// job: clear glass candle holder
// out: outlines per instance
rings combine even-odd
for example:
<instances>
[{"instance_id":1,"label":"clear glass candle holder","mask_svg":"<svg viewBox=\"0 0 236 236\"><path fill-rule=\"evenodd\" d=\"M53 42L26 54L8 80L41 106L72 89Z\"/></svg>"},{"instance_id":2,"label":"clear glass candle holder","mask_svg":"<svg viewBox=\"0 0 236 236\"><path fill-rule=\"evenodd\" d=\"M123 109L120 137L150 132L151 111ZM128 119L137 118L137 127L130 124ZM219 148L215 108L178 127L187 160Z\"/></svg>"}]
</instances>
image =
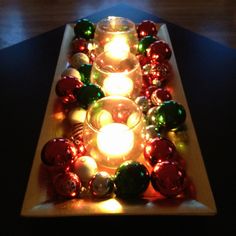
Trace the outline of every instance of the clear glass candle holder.
<instances>
[{"instance_id":1,"label":"clear glass candle holder","mask_svg":"<svg viewBox=\"0 0 236 236\"><path fill-rule=\"evenodd\" d=\"M135 23L130 20L126 18L113 16L109 16L103 19L97 24L94 37L94 40L96 47L95 51L97 55L104 51L110 51L115 57L119 57L120 53L122 56L122 51L129 51L134 54L137 52L138 40L136 28Z\"/></svg>"},{"instance_id":2,"label":"clear glass candle holder","mask_svg":"<svg viewBox=\"0 0 236 236\"><path fill-rule=\"evenodd\" d=\"M122 96L134 99L139 96L142 85L142 74L140 65L135 55L127 51L122 59L113 58L110 52L103 52L97 56L93 64L91 74L91 82L101 87L106 96Z\"/></svg>"},{"instance_id":3,"label":"clear glass candle holder","mask_svg":"<svg viewBox=\"0 0 236 236\"><path fill-rule=\"evenodd\" d=\"M109 96L101 99L92 104L87 111L83 132L83 139L86 149L90 155L96 160L99 165L112 169L117 168L122 163L127 160L136 160L142 154L145 140L145 123L140 109L133 101L127 98L118 96Z\"/></svg>"}]
</instances>

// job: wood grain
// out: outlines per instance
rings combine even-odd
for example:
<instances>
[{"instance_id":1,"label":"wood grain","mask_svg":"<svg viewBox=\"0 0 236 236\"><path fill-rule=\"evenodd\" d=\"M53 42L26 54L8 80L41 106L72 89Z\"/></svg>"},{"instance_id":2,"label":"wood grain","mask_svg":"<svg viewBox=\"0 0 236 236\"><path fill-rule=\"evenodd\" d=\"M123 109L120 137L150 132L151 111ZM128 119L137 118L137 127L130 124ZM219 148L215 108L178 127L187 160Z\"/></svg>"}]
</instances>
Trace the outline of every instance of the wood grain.
<instances>
[{"instance_id":1,"label":"wood grain","mask_svg":"<svg viewBox=\"0 0 236 236\"><path fill-rule=\"evenodd\" d=\"M232 0L200 0L196 1L192 0L124 0L103 0L99 1L95 0L69 0L65 1L61 0L41 0L37 1L25 0L0 0L0 48L7 47L24 40L43 33L72 21L86 16L103 9L108 8L122 2L143 10L195 32L205 36L232 48L236 48L236 1Z\"/></svg>"}]
</instances>

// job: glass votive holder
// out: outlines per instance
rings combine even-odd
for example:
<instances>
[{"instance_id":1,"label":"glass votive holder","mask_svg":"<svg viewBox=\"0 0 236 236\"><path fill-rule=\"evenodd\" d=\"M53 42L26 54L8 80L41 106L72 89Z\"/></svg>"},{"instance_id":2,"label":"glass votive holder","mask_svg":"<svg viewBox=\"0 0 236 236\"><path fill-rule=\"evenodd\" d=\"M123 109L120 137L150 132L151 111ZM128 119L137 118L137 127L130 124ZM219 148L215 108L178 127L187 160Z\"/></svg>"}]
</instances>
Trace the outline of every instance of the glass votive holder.
<instances>
[{"instance_id":1,"label":"glass votive holder","mask_svg":"<svg viewBox=\"0 0 236 236\"><path fill-rule=\"evenodd\" d=\"M109 16L99 21L96 27L94 38L94 42L96 46L95 51L97 55L104 51L109 51L115 57L122 57L122 52L127 51L125 52L129 51L134 54L137 52L138 42L137 32L136 30L135 23L130 20L126 18L113 16Z\"/></svg>"},{"instance_id":2,"label":"glass votive holder","mask_svg":"<svg viewBox=\"0 0 236 236\"><path fill-rule=\"evenodd\" d=\"M91 82L99 86L103 91L106 96L122 96L134 99L139 96L142 85L142 73L140 65L138 60L135 55L129 52L126 53L125 57L121 59L117 59L112 57L109 52L103 52L97 56L93 64L91 74Z\"/></svg>"},{"instance_id":3,"label":"glass votive holder","mask_svg":"<svg viewBox=\"0 0 236 236\"><path fill-rule=\"evenodd\" d=\"M101 99L92 104L87 111L83 132L83 140L87 151L97 162L101 166L112 169L117 168L122 163L127 160L136 160L142 154L145 140L145 123L140 109L133 101L127 98L118 96L109 96Z\"/></svg>"}]
</instances>

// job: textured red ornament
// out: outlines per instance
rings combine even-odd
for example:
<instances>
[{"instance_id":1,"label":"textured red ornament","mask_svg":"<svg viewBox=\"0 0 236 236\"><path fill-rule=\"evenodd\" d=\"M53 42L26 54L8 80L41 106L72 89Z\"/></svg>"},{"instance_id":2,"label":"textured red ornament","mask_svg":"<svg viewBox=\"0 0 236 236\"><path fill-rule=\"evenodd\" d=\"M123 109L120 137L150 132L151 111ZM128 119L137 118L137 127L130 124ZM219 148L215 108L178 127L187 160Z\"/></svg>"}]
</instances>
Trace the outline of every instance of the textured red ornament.
<instances>
[{"instance_id":1,"label":"textured red ornament","mask_svg":"<svg viewBox=\"0 0 236 236\"><path fill-rule=\"evenodd\" d=\"M116 107L115 107L112 113L112 117L114 121L114 122L121 123L125 123L126 125L128 117L132 114L131 113L130 110L124 105L122 104L120 104Z\"/></svg>"},{"instance_id":2,"label":"textured red ornament","mask_svg":"<svg viewBox=\"0 0 236 236\"><path fill-rule=\"evenodd\" d=\"M149 35L156 36L157 34L157 30L156 25L153 21L147 20L142 21L137 27L137 31L139 39L140 38L142 38Z\"/></svg>"},{"instance_id":3,"label":"textured red ornament","mask_svg":"<svg viewBox=\"0 0 236 236\"><path fill-rule=\"evenodd\" d=\"M183 192L186 187L186 175L184 170L180 167L178 163L170 161L164 161L156 164L151 174L151 181L153 188L164 196L169 197L173 197Z\"/></svg>"},{"instance_id":4,"label":"textured red ornament","mask_svg":"<svg viewBox=\"0 0 236 236\"><path fill-rule=\"evenodd\" d=\"M54 188L57 194L65 198L72 198L77 197L81 189L81 183L78 176L75 174L71 172L67 172L63 173L60 173L55 177L53 182Z\"/></svg>"},{"instance_id":5,"label":"textured red ornament","mask_svg":"<svg viewBox=\"0 0 236 236\"><path fill-rule=\"evenodd\" d=\"M72 103L76 101L76 97L74 95L74 90L75 90L83 86L83 83L74 77L70 76L65 76L57 82L55 90L58 97L60 97L63 103L67 104Z\"/></svg>"},{"instance_id":6,"label":"textured red ornament","mask_svg":"<svg viewBox=\"0 0 236 236\"><path fill-rule=\"evenodd\" d=\"M150 87L151 84L150 83L151 79L150 81L150 76L145 74L144 74L142 78L142 90L143 92L142 93L144 96L143 91L145 94L145 90L149 87ZM156 89L156 86L155 87Z\"/></svg>"},{"instance_id":7,"label":"textured red ornament","mask_svg":"<svg viewBox=\"0 0 236 236\"><path fill-rule=\"evenodd\" d=\"M151 44L148 50L147 49L147 54L151 61L155 63L156 62L160 62L164 60L169 60L171 56L172 52L169 46L165 41L161 40L160 40Z\"/></svg>"},{"instance_id":8,"label":"textured red ornament","mask_svg":"<svg viewBox=\"0 0 236 236\"><path fill-rule=\"evenodd\" d=\"M150 63L150 58L149 58L146 56L142 54L140 54L136 56L138 57L137 58L139 61L141 68L146 65Z\"/></svg>"},{"instance_id":9,"label":"textured red ornament","mask_svg":"<svg viewBox=\"0 0 236 236\"><path fill-rule=\"evenodd\" d=\"M172 97L170 93L166 90L162 88L159 88L154 91L153 92L151 96L151 100L153 104L153 105L158 106L164 101L167 101L172 99Z\"/></svg>"},{"instance_id":10,"label":"textured red ornament","mask_svg":"<svg viewBox=\"0 0 236 236\"><path fill-rule=\"evenodd\" d=\"M165 138L161 138L157 137L156 138L149 140L146 144L144 148L144 156L146 160L151 166L155 166L158 162L167 160L172 159L172 156L175 151L176 151L175 146L171 141Z\"/></svg>"},{"instance_id":11,"label":"textured red ornament","mask_svg":"<svg viewBox=\"0 0 236 236\"><path fill-rule=\"evenodd\" d=\"M44 145L44 146L41 152L41 159L44 164L49 167L56 168L61 168L62 170L66 170L77 158L78 152L76 147L74 143L68 139L60 138L55 138L50 140Z\"/></svg>"},{"instance_id":12,"label":"textured red ornament","mask_svg":"<svg viewBox=\"0 0 236 236\"><path fill-rule=\"evenodd\" d=\"M72 43L72 50L73 54L80 52L87 54L88 52L88 44L86 40L82 38L77 38L73 40Z\"/></svg>"},{"instance_id":13,"label":"textured red ornament","mask_svg":"<svg viewBox=\"0 0 236 236\"><path fill-rule=\"evenodd\" d=\"M151 67L149 71L149 74L151 81L152 84L156 84L155 80L158 81L162 82L166 80L167 80L168 77L170 73L170 67L168 62L164 61L162 62L160 62L152 63Z\"/></svg>"},{"instance_id":14,"label":"textured red ornament","mask_svg":"<svg viewBox=\"0 0 236 236\"><path fill-rule=\"evenodd\" d=\"M152 94L156 89L157 91L157 86L153 85L152 85L148 87L144 90L144 96L145 96L149 99L150 99Z\"/></svg>"}]
</instances>

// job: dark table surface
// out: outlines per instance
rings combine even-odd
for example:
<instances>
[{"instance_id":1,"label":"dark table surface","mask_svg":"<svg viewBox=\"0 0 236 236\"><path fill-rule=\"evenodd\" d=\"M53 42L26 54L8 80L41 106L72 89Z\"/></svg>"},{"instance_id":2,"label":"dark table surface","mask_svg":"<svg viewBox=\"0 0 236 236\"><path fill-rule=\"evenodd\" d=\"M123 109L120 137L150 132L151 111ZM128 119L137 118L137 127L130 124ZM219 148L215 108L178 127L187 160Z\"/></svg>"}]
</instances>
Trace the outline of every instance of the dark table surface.
<instances>
[{"instance_id":1,"label":"dark table surface","mask_svg":"<svg viewBox=\"0 0 236 236\"><path fill-rule=\"evenodd\" d=\"M230 49L199 35L184 29L157 17L125 5L119 5L88 17L91 21L95 22L109 15L114 15L126 17L138 23L146 19L167 23L168 28L185 92L200 145L208 175L214 195L218 211L216 216L187 217L157 216L117 216L58 218L24 218L20 216L20 212L42 123L55 70L64 31L64 26L0 51L0 72L1 132L2 136L1 147L1 195L2 217L0 231L0 235L29 235L64 232L80 234L82 229L86 230L89 234L123 234L129 229L133 232L132 235L148 233L154 233L158 235L173 233L190 235L195 234L206 234L223 233L227 235L235 235L236 231L235 223L235 181L236 177L235 158L235 125L236 119L235 115L236 73L236 50Z\"/></svg>"}]
</instances>

